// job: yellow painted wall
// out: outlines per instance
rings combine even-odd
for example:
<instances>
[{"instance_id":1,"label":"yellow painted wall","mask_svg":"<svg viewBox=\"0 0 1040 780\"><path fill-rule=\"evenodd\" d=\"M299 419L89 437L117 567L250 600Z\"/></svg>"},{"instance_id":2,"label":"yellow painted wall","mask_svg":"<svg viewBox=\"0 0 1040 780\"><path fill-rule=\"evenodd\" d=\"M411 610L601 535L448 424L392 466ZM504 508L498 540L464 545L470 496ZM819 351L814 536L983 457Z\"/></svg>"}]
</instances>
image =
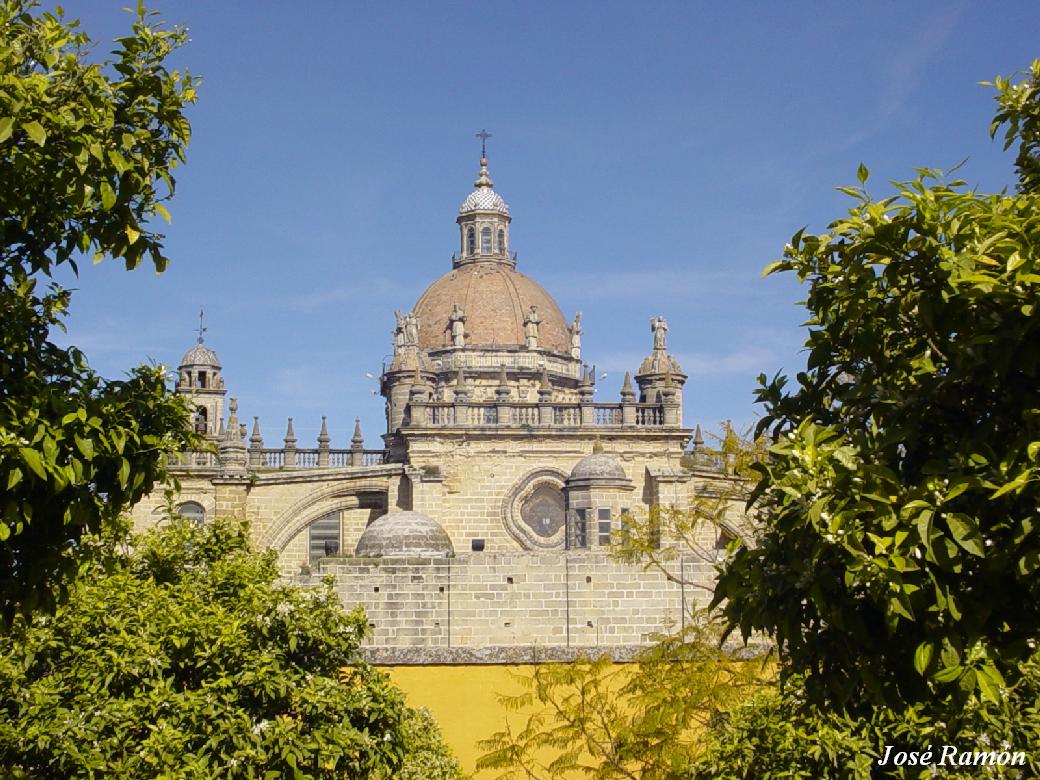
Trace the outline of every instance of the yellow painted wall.
<instances>
[{"instance_id":1,"label":"yellow painted wall","mask_svg":"<svg viewBox=\"0 0 1040 780\"><path fill-rule=\"evenodd\" d=\"M504 726L507 714L496 698L497 694L517 695L521 692L520 686L511 678L512 674L531 674L534 667L530 665L445 665L441 666L411 666L383 667L397 686L406 693L408 704L413 707L427 707L440 726L446 741L458 758L463 769L477 780L495 777L495 772L474 773L475 760L481 753L476 746L476 742L487 737ZM512 722L521 722L530 713L508 713Z\"/></svg>"}]
</instances>

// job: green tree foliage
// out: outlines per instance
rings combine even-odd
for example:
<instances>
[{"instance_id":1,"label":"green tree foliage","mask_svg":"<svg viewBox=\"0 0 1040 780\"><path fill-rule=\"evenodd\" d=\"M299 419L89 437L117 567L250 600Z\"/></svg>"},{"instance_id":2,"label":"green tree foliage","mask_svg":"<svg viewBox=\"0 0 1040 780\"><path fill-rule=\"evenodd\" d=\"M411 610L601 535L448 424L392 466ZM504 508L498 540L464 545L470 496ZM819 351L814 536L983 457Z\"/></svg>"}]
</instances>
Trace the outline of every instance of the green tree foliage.
<instances>
[{"instance_id":1,"label":"green tree foliage","mask_svg":"<svg viewBox=\"0 0 1040 780\"><path fill-rule=\"evenodd\" d=\"M782 694L775 690L763 692L733 709L713 729L705 751L678 776L687 780L747 780L751 778L786 778L790 780L871 780L880 776L906 780L939 777L1023 778L1040 776L1040 758L1034 746L1040 743L1040 660L1036 655L1022 666L1018 682L1005 692L998 704L973 698L955 721L942 720L928 705L916 704L902 711L877 708L867 717L858 717L807 703L800 679L790 679ZM1022 752L1026 761L1019 765L954 764L943 757L943 747L953 745L957 752ZM897 766L891 758L884 768L877 765L891 745L892 751L917 751L918 762Z\"/></svg>"},{"instance_id":2,"label":"green tree foliage","mask_svg":"<svg viewBox=\"0 0 1040 780\"><path fill-rule=\"evenodd\" d=\"M87 536L83 545L90 554L85 570L53 617L40 617L0 637L0 762L9 777L58 778L329 778L396 777L407 757L410 776L452 780L457 772L431 721L410 711L384 675L359 661L358 647L367 626L362 611L344 612L330 586L313 590L278 584L274 553L256 554L248 548L246 526L219 521L205 529L175 518L123 549Z\"/></svg>"},{"instance_id":3,"label":"green tree foliage","mask_svg":"<svg viewBox=\"0 0 1040 780\"><path fill-rule=\"evenodd\" d=\"M685 468L700 471L702 483L686 510L654 505L646 516L626 515L612 532L611 556L617 560L659 571L670 581L711 595L715 585L696 575L686 576L680 559L691 560L713 566L721 559L719 540L734 539L751 530L740 509L747 499L752 464L763 459L766 451L765 440L753 438L750 429L741 433L735 430L729 420L720 424L719 433L708 432L709 444L684 457L682 463ZM691 600L692 611L697 612L696 600Z\"/></svg>"},{"instance_id":4,"label":"green tree foliage","mask_svg":"<svg viewBox=\"0 0 1040 780\"><path fill-rule=\"evenodd\" d=\"M439 727L428 710L422 708L410 712L405 722L405 732L407 752L402 766L394 776L394 780L466 780L466 775L462 772L456 759L444 741Z\"/></svg>"},{"instance_id":5,"label":"green tree foliage","mask_svg":"<svg viewBox=\"0 0 1040 780\"><path fill-rule=\"evenodd\" d=\"M159 369L136 368L125 381L107 382L94 375L80 350L55 346L49 335L61 326L71 295L47 280L60 264L74 265L81 254L122 258L133 269L147 256L160 272L166 265L161 236L147 227L154 214L169 218L162 202L173 194L172 169L183 160L190 129L182 110L195 99L195 83L187 74L166 70L164 60L186 40L184 30L164 30L139 6L131 34L118 40L110 62L89 63L90 39L59 15L33 12L33 3L5 0L0 7L0 323L0 627L18 613L52 610L78 569L73 550L83 531L100 529L164 478L164 451L188 446L186 409L168 393Z\"/></svg>"},{"instance_id":6,"label":"green tree foliage","mask_svg":"<svg viewBox=\"0 0 1040 780\"><path fill-rule=\"evenodd\" d=\"M509 725L479 744L486 752L478 761L478 769L501 769L500 780L562 780L579 776L602 780L662 780L679 776L703 749L708 730L718 717L762 688L771 675L763 659L738 661L719 646L717 627L704 617L677 636L662 639L631 664L614 664L607 655L596 660L580 659L572 663L540 665L531 676L517 675L517 680L526 690L518 696L502 698L505 706L513 711L532 710L518 730Z\"/></svg>"},{"instance_id":7,"label":"green tree foliage","mask_svg":"<svg viewBox=\"0 0 1040 780\"><path fill-rule=\"evenodd\" d=\"M998 130L1006 124L1004 149L1008 149L1017 142L1019 146L1016 161L1020 190L1035 192L1040 191L1040 59L1034 60L1025 79L1016 82L1009 78L997 77L992 83L984 82L998 90L999 110L990 127L991 136L995 136Z\"/></svg>"},{"instance_id":8,"label":"green tree foliage","mask_svg":"<svg viewBox=\"0 0 1040 780\"><path fill-rule=\"evenodd\" d=\"M716 594L731 624L746 636L763 630L777 641L785 674L804 675L809 700L865 712L878 704L898 710L924 701L937 705L951 718L978 698L997 706L1035 649L1040 627L1040 531L1037 515L1040 482L1040 194L984 195L928 169L880 200L866 191L867 170L860 166L860 186L844 189L855 205L823 235L797 234L768 272L791 271L808 284L808 363L791 390L784 376L763 382L758 394L766 413L759 427L775 440L752 497L765 526L758 547L742 549L725 569Z\"/></svg>"}]
</instances>

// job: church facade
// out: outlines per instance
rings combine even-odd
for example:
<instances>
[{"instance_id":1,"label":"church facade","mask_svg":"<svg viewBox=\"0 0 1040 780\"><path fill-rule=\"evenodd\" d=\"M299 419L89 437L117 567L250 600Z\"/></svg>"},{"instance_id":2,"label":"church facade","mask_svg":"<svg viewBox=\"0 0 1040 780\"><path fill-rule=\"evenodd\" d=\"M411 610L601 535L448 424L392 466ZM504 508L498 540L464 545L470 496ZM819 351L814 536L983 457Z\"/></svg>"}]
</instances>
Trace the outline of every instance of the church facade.
<instances>
[{"instance_id":1,"label":"church facade","mask_svg":"<svg viewBox=\"0 0 1040 780\"><path fill-rule=\"evenodd\" d=\"M431 284L407 313L395 312L392 358L384 365L379 385L386 402L386 430L378 447L367 447L357 422L349 447L333 448L324 422L315 447L299 447L290 417L280 446L269 447L255 418L250 432L239 419L237 400L228 397L218 356L201 340L181 358L175 391L191 400L196 428L214 445L214 451L180 454L170 464L180 483L177 511L200 522L216 516L246 519L258 547L275 549L283 575L307 583L331 573L346 605L363 604L370 619L369 653L377 660L396 662L544 659L599 649L621 656L649 642L654 633L680 627L693 605L706 601L714 575L712 555L742 524L735 505L727 529L705 528L698 550L682 549L671 563L679 576L620 562L608 554L612 538L628 518L646 518L655 506L685 512L698 498L735 483L724 466L698 452L703 443L684 425L683 390L687 377L668 349L668 325L661 316L650 319L647 357L624 380L617 400L603 403L583 354L581 312L567 318L548 292L520 271L510 245L510 208L494 188L484 155L477 180L457 213L458 244L449 270ZM135 526L146 527L163 516L163 497L154 494L134 508Z\"/></svg>"}]
</instances>

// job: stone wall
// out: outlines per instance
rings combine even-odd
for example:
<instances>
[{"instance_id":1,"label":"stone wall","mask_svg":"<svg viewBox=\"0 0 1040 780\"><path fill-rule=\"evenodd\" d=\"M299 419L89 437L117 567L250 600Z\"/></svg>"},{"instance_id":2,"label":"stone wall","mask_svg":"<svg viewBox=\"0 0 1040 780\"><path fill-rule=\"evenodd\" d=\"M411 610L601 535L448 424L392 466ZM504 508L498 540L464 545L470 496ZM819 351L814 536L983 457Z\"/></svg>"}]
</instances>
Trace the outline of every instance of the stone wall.
<instances>
[{"instance_id":1,"label":"stone wall","mask_svg":"<svg viewBox=\"0 0 1040 780\"><path fill-rule=\"evenodd\" d=\"M367 613L372 633L366 643L370 651L397 651L398 662L430 663L443 656L445 649L501 648L512 658L519 647L548 657L562 648L598 650L631 648L651 643L654 634L679 629L690 607L704 604L710 596L706 590L671 582L660 572L614 561L598 552L518 553L463 554L453 558L395 559L325 558L309 583L330 572L336 576L336 590L348 608L360 603ZM712 564L690 554L681 561L685 576L710 583L714 575Z\"/></svg>"}]
</instances>

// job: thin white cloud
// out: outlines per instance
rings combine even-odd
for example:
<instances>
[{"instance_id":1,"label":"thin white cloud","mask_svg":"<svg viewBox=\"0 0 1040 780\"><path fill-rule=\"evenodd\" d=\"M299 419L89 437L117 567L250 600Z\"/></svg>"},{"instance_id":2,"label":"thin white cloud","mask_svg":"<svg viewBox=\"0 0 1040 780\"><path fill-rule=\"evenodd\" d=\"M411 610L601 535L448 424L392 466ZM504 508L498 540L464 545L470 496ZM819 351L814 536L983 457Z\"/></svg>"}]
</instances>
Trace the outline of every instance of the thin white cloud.
<instances>
[{"instance_id":1,"label":"thin white cloud","mask_svg":"<svg viewBox=\"0 0 1040 780\"><path fill-rule=\"evenodd\" d=\"M943 48L953 33L964 11L967 2L962 1L950 7L944 8L929 16L913 41L905 41L898 47L898 56L889 59L881 64L885 86L879 97L874 121L845 137L834 147L836 151L847 151L885 129L894 117L902 111L921 85L927 65Z\"/></svg>"},{"instance_id":2,"label":"thin white cloud","mask_svg":"<svg viewBox=\"0 0 1040 780\"><path fill-rule=\"evenodd\" d=\"M685 372L690 377L746 374L754 375L775 367L777 351L766 345L750 345L737 347L729 351L715 352L685 352L673 353ZM597 371L604 371L621 376L626 371L635 371L646 355L633 352L623 353L609 353L596 361Z\"/></svg>"},{"instance_id":3,"label":"thin white cloud","mask_svg":"<svg viewBox=\"0 0 1040 780\"><path fill-rule=\"evenodd\" d=\"M758 280L757 274L734 270L706 270L692 267L684 270L662 270L612 271L591 273L579 272L544 274L540 279L549 290L580 290L582 299L587 301L654 298L708 299L724 295L739 294L743 297L770 292L761 285L748 284Z\"/></svg>"},{"instance_id":4,"label":"thin white cloud","mask_svg":"<svg viewBox=\"0 0 1040 780\"><path fill-rule=\"evenodd\" d=\"M418 294L414 285L404 285L394 280L384 277L373 277L365 279L358 279L348 285L339 285L331 287L306 291L292 298L289 303L289 308L300 311L312 310L337 304L364 302L389 303L413 300Z\"/></svg>"}]
</instances>

